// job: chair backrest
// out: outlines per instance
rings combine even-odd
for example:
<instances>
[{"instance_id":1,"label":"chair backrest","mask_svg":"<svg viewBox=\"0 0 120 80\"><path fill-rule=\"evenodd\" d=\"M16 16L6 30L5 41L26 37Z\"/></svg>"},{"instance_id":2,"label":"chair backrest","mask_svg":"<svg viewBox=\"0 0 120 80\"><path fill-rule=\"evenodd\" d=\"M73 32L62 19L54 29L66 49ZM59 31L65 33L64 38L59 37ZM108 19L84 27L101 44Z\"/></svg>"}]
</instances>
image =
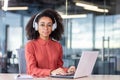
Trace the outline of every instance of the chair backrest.
<instances>
[{"instance_id":1,"label":"chair backrest","mask_svg":"<svg viewBox=\"0 0 120 80\"><path fill-rule=\"evenodd\" d=\"M19 48L21 49L17 49L18 56L18 60L19 70L20 75L22 73L26 73L26 64L25 55L24 48Z\"/></svg>"}]
</instances>

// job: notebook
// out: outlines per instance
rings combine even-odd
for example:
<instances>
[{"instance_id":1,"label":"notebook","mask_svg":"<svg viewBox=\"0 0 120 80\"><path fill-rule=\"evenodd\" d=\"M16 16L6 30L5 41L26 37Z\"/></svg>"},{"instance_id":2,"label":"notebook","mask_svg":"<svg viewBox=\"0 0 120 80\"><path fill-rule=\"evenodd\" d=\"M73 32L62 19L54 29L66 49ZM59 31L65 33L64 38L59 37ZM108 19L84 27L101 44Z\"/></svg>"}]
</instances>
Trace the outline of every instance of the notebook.
<instances>
[{"instance_id":1,"label":"notebook","mask_svg":"<svg viewBox=\"0 0 120 80\"><path fill-rule=\"evenodd\" d=\"M33 80L33 77L31 75L25 74L17 74L19 75L15 75L15 80Z\"/></svg>"},{"instance_id":2,"label":"notebook","mask_svg":"<svg viewBox=\"0 0 120 80\"><path fill-rule=\"evenodd\" d=\"M51 75L51 77L58 78L78 78L87 76L91 75L92 72L97 58L99 52L97 51L83 51L81 55L80 60L79 60L77 68L74 74L73 75L69 74L71 75Z\"/></svg>"}]
</instances>

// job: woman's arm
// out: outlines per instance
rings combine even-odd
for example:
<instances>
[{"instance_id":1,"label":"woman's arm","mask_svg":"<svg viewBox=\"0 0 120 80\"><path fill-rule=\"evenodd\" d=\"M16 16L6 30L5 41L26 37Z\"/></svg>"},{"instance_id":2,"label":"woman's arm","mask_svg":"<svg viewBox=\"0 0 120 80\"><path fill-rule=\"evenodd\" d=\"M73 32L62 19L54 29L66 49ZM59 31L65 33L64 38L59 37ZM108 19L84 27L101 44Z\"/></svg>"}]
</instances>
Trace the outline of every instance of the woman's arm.
<instances>
[{"instance_id":1,"label":"woman's arm","mask_svg":"<svg viewBox=\"0 0 120 80\"><path fill-rule=\"evenodd\" d=\"M63 67L64 62L63 61L63 51L61 43L59 46L59 54L58 67L59 67L63 68L66 73L68 69L68 68Z\"/></svg>"},{"instance_id":2,"label":"woman's arm","mask_svg":"<svg viewBox=\"0 0 120 80\"><path fill-rule=\"evenodd\" d=\"M44 76L49 76L51 71L53 70L49 69L42 69L37 67L37 62L35 56L35 48L33 44L31 43L33 42L28 42L26 45L25 50L25 54L27 69L27 73L33 76L39 77Z\"/></svg>"},{"instance_id":3,"label":"woman's arm","mask_svg":"<svg viewBox=\"0 0 120 80\"><path fill-rule=\"evenodd\" d=\"M75 66L71 66L68 68L63 67L63 61L62 56L63 58L63 52L61 44L60 47L60 53L58 54L60 54L58 62L58 66L63 68L66 73L74 73L75 71Z\"/></svg>"}]
</instances>

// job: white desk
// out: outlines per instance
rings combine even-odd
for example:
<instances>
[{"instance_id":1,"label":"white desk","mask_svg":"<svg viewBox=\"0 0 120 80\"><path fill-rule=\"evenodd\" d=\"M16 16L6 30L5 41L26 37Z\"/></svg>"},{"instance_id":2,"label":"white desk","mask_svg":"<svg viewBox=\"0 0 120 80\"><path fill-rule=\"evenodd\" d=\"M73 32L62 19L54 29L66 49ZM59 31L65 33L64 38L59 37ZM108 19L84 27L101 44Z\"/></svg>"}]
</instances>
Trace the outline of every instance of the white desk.
<instances>
[{"instance_id":1,"label":"white desk","mask_svg":"<svg viewBox=\"0 0 120 80\"><path fill-rule=\"evenodd\" d=\"M120 75L90 75L92 76L86 77L75 79L70 79L56 78L47 77L45 78L34 78L33 80L120 80ZM0 80L16 80L15 77L16 76L18 75L16 74L6 74L0 73ZM32 79L18 79L21 80L30 80Z\"/></svg>"}]
</instances>

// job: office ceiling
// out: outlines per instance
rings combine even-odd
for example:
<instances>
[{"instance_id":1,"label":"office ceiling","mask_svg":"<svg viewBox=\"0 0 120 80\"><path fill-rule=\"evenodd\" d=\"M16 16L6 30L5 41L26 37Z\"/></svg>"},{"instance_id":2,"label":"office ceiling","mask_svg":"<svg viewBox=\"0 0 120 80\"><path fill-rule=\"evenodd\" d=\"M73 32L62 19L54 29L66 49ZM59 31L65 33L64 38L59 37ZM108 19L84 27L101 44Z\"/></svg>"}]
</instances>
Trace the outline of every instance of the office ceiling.
<instances>
[{"instance_id":1,"label":"office ceiling","mask_svg":"<svg viewBox=\"0 0 120 80\"><path fill-rule=\"evenodd\" d=\"M11 12L18 13L26 15L31 15L38 12L39 11L40 11L46 8L51 8L61 12L65 14L67 10L67 13L69 14L74 14L85 13L89 13L104 14L102 13L95 12L93 11L85 10L81 7L75 5L75 2L83 1L85 2L94 4L99 6L100 7L104 8L106 6L110 10L108 14L115 14L115 8L116 0L14 0L9 0L8 6L12 7L17 6L28 6L29 8L28 10L22 11L17 11L19 10L13 11L9 11ZM1 5L0 8L3 4L3 2L1 1L5 1L4 0L0 0L1 2ZM67 1L67 6L66 5L66 1ZM67 8L66 10L66 6Z\"/></svg>"}]
</instances>

